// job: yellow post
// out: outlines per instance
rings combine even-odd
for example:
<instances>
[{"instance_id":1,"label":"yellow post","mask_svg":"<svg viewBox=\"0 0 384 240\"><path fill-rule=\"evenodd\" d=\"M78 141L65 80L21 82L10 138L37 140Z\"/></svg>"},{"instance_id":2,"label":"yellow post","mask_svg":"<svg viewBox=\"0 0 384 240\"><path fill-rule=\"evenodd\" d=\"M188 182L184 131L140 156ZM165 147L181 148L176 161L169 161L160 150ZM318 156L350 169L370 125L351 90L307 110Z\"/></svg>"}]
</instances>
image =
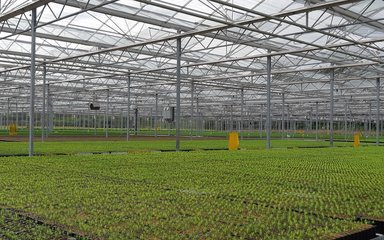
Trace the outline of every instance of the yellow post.
<instances>
[{"instance_id":1,"label":"yellow post","mask_svg":"<svg viewBox=\"0 0 384 240\"><path fill-rule=\"evenodd\" d=\"M354 142L353 146L355 147L359 147L360 145L360 134L359 133L355 133L354 136Z\"/></svg>"},{"instance_id":2,"label":"yellow post","mask_svg":"<svg viewBox=\"0 0 384 240\"><path fill-rule=\"evenodd\" d=\"M13 123L9 125L9 135L12 136L16 136L17 134L17 128L15 123Z\"/></svg>"},{"instance_id":3,"label":"yellow post","mask_svg":"<svg viewBox=\"0 0 384 240\"><path fill-rule=\"evenodd\" d=\"M239 147L239 137L238 132L230 132L229 135L228 149L231 150L237 150Z\"/></svg>"}]
</instances>

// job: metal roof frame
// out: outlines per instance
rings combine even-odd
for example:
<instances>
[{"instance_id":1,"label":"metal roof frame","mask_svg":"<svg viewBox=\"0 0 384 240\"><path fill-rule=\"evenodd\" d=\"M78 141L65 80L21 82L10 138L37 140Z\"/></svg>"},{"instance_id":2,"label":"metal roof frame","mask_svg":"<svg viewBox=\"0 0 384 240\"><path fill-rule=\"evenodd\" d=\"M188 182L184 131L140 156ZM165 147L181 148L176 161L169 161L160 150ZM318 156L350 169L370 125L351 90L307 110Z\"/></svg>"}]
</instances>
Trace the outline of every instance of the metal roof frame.
<instances>
[{"instance_id":1,"label":"metal roof frame","mask_svg":"<svg viewBox=\"0 0 384 240\"><path fill-rule=\"evenodd\" d=\"M222 107L228 105L244 105L245 111L250 112L260 109L268 102L267 95L275 105L271 107L272 119L280 118L284 107L281 97L282 92L290 105L306 103L307 107L290 109L292 115L302 116L317 103L346 102L353 107L365 109L366 101L375 101L377 88L376 81L383 76L384 52L384 29L383 2L372 0L308 0L304 1L284 0L275 5L273 1L249 1L199 0L169 2L160 0L36 0L28 3L20 0L20 6L9 6L15 1L7 0L0 8L0 82L2 90L0 94L0 112L5 113L9 99L18 102L19 107L27 109L30 83L30 44L31 26L30 11L37 10L36 40L36 107L40 108L44 102L43 89L49 84L55 112L66 112L69 105L76 105L76 111L86 111L93 92L97 91L104 105L108 94L115 110L127 111L128 74L131 78L130 95L147 111L154 106L156 93L163 103L175 104L177 100L176 71L180 70L181 115L187 117L194 114L188 108L198 95L200 109L206 116L220 112ZM339 115L344 114L346 108L336 103L334 112ZM177 66L178 59L177 39L181 39L180 69ZM355 110L357 118L366 118L366 112ZM344 93L333 95L332 86ZM268 59L271 59L271 72L267 71ZM326 112L328 106L321 105L319 111ZM272 81L268 91L268 75ZM239 102L241 90L245 98ZM235 115L239 117L242 112L237 111Z\"/></svg>"}]
</instances>

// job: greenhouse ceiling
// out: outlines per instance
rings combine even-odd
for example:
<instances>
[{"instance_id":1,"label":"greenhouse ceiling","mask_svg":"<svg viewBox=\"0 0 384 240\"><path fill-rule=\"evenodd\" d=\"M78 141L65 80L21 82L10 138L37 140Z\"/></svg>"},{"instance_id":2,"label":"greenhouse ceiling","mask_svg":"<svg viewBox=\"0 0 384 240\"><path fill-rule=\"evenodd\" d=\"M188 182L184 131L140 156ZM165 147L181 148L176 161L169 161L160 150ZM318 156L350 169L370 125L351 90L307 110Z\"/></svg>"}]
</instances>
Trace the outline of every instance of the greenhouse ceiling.
<instances>
[{"instance_id":1,"label":"greenhouse ceiling","mask_svg":"<svg viewBox=\"0 0 384 240\"><path fill-rule=\"evenodd\" d=\"M1 112L6 112L10 104L27 112L31 105L31 56L32 10L36 8L35 81L35 109L40 112L45 98L50 100L55 112L88 112L90 102L96 101L103 106L109 102L111 114L124 112L128 110L127 98L129 94L131 108L134 106L146 111L153 107L157 98L161 106L175 105L177 101L177 70L180 71L180 92L181 116L188 116L196 104L205 116L226 115L229 106L234 107L236 113L240 114L240 106L243 101L244 111L255 114L270 109L272 117L279 117L284 107L296 116L304 116L317 107L324 116L329 116L329 109L333 106L335 116L342 115L347 111L355 118L364 118L368 111L376 105L381 89L379 80L384 74L384 1L380 0L266 0L262 1L246 0L178 0L173 1L153 0L1 0L0 5L0 87ZM177 46L178 38L181 42L179 53ZM176 67L180 53L180 68ZM271 64L270 73L268 69L269 59ZM130 86L128 95L128 78Z\"/></svg>"}]
</instances>

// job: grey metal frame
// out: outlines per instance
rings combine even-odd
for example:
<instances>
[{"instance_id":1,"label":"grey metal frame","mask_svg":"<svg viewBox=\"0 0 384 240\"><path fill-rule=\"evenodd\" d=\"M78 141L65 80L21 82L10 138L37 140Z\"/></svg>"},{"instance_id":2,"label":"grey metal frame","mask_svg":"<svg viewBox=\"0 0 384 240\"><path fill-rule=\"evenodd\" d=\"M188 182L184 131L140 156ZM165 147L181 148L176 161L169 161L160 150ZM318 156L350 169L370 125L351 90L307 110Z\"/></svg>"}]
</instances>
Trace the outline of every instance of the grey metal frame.
<instances>
[{"instance_id":1,"label":"grey metal frame","mask_svg":"<svg viewBox=\"0 0 384 240\"><path fill-rule=\"evenodd\" d=\"M345 135L349 124L351 131L355 130L370 114L365 111L367 103L376 103L376 140L379 145L381 110L380 98L381 88L379 80L384 74L384 24L380 14L384 9L384 3L380 1L352 0L306 1L304 5L294 0L279 1L279 5L267 0L254 1L253 7L219 0L176 2L139 0L128 3L121 0L39 0L34 2L6 0L0 9L0 82L2 91L0 95L0 112L10 118L8 100L17 99L17 109L29 110L30 155L33 155L33 130L37 123L34 119L36 113L41 116L42 142L47 133L53 115L77 115L85 127L86 121L82 113L87 112L89 101L96 92L102 105L108 108L105 112L106 129L104 135L109 136L108 127L114 116L127 112L120 122L126 121L126 136L129 140L131 97L140 111L141 119L149 119L157 137L157 125L162 123L159 107L170 105L176 106L176 150L180 149L180 130L189 128L191 140L194 130L200 129L204 121L209 129L220 123L222 129L232 129L235 123L243 139L259 119L260 114L265 123L259 122L259 130L265 125L267 145L270 149L271 131L279 129L282 135L288 134L305 122L312 129L313 118L312 109L316 108L316 140L325 121L329 121L330 143L332 147L334 127L343 119ZM31 11L37 15L32 19L28 16ZM232 108L231 115L224 112Z\"/></svg>"}]
</instances>

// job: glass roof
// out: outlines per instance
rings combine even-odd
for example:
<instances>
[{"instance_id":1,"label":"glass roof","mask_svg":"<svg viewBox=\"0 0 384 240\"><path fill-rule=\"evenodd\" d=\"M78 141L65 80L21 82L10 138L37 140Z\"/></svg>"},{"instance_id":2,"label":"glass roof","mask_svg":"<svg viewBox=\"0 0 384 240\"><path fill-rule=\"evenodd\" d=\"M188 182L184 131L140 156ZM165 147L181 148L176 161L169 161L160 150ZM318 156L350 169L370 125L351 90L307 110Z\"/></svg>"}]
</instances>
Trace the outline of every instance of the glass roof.
<instances>
[{"instance_id":1,"label":"glass roof","mask_svg":"<svg viewBox=\"0 0 384 240\"><path fill-rule=\"evenodd\" d=\"M364 92L362 98L372 98L366 92L374 91L371 82L383 75L384 23L384 1L357 1L331 0L324 1L310 0L179 0L172 1L158 0L34 0L6 0L0 2L0 65L1 87L8 90L0 94L0 101L12 97L21 96L21 104L28 104L29 71L31 48L31 9L37 6L37 37L36 41L37 87L41 88L43 73L42 63L47 65L47 80L51 86L53 96L61 107L70 104L69 98L76 95L76 101L82 102L85 109L94 91L100 91L101 96L107 93L103 90L112 89L111 93L121 105L116 106L125 109L126 81L129 72L135 80L134 95L142 104L153 105L153 94L162 91L162 101L175 102L176 38L182 37L181 71L182 75L182 97L189 101L192 82L196 83L196 90L206 106L232 100L229 96L238 95L239 89L246 89L249 93L246 101L249 106L258 106L265 103L265 92L267 56L271 56L273 64L272 75L273 81L272 88L274 93L286 92L305 100L309 105L321 100L329 101L329 78L331 69L338 67L335 80L340 89L346 88L342 96L352 96ZM68 99L59 100L63 92L67 93Z\"/></svg>"}]
</instances>

